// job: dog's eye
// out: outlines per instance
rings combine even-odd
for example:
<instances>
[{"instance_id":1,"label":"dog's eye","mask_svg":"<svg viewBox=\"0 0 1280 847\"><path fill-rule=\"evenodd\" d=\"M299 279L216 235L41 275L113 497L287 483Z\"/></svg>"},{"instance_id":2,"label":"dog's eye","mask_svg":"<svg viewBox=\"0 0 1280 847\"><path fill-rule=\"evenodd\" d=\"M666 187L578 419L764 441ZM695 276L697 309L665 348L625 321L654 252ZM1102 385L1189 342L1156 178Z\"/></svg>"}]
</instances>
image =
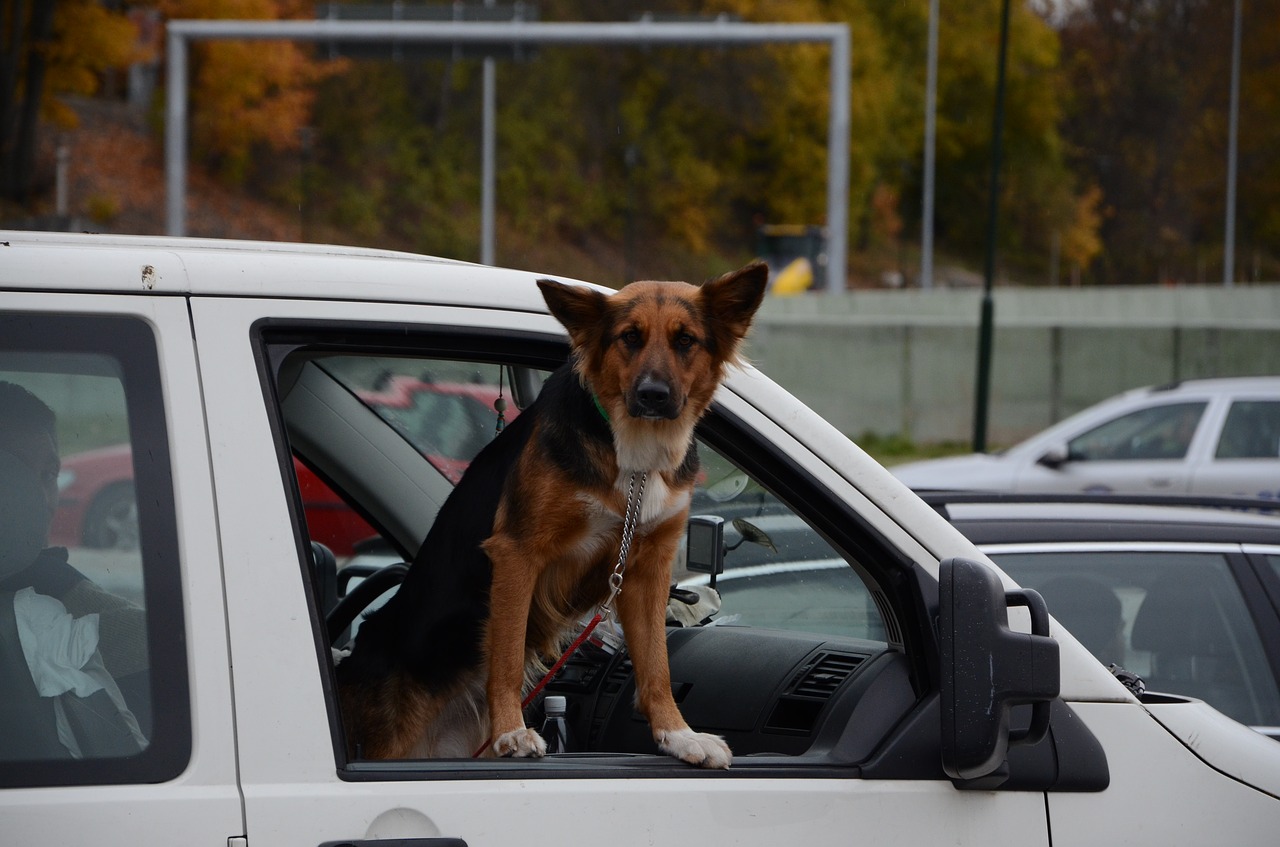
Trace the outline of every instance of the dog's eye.
<instances>
[{"instance_id":1,"label":"dog's eye","mask_svg":"<svg viewBox=\"0 0 1280 847\"><path fill-rule=\"evenodd\" d=\"M642 335L638 329L633 328L625 331L620 335L623 342L630 346L639 346L642 342Z\"/></svg>"},{"instance_id":2,"label":"dog's eye","mask_svg":"<svg viewBox=\"0 0 1280 847\"><path fill-rule=\"evenodd\" d=\"M696 343L697 339L692 335L686 332L681 332L676 337L675 342L678 347L684 349L691 348Z\"/></svg>"}]
</instances>

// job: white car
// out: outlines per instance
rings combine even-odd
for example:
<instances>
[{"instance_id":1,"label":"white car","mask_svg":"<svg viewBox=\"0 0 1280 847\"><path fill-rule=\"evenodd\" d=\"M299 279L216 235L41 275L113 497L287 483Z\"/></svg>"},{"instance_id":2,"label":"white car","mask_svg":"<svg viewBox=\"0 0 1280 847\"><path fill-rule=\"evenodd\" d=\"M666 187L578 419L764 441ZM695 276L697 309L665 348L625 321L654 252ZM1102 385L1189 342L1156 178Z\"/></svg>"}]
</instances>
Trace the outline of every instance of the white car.
<instances>
[{"instance_id":1,"label":"white car","mask_svg":"<svg viewBox=\"0 0 1280 847\"><path fill-rule=\"evenodd\" d=\"M1194 380L1131 390L1084 410L1006 450L993 454L977 454L907 463L892 468L893 475L915 490L976 490L1034 492L1146 493L1234 495L1272 499L1280 498L1280 377L1242 377Z\"/></svg>"},{"instance_id":2,"label":"white car","mask_svg":"<svg viewBox=\"0 0 1280 847\"><path fill-rule=\"evenodd\" d=\"M380 251L306 245L6 232L0 233L0 381L23 386L57 413L57 445L64 455L120 441L130 444L140 541L136 549L41 550L32 530L57 464L38 473L9 450L0 454L0 844L31 845L505 845L688 844L921 845L1272 844L1280 827L1280 746L1197 700L1173 695L1142 699L1113 676L1028 592L995 568L972 542L832 427L753 368L733 369L700 430L705 472L697 525L681 567L720 562L726 549L843 569L858 589L830 595L820 616L774 595L771 623L755 625L727 591L719 613L668 631L673 687L691 726L725 736L736 754L729 771L701 771L659 754L632 704L635 683L626 651L583 650L547 690L567 701L565 750L541 759L370 760L347 753L333 667L351 619L371 598L338 590L340 571L311 534L294 458L307 465L377 529L383 545L412 560L452 483L401 428L370 408L360 389L395 376L493 385L520 408L568 353L564 329L548 314L531 273Z\"/></svg>"}]
</instances>

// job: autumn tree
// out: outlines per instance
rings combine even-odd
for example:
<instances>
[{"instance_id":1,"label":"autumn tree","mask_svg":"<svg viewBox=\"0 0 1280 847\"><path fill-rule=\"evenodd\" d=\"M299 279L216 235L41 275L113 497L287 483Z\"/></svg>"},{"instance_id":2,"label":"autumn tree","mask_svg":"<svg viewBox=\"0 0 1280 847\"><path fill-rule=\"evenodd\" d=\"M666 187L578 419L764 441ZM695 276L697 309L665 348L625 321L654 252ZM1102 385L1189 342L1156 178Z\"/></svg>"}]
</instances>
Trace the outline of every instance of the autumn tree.
<instances>
[{"instance_id":1,"label":"autumn tree","mask_svg":"<svg viewBox=\"0 0 1280 847\"><path fill-rule=\"evenodd\" d=\"M60 128L72 128L77 120L74 113L59 99L66 94L92 94L97 90L101 72L140 58L136 44L137 30L121 11L109 9L95 0L8 0L0 17L0 197L23 204L28 203L39 186L36 164L37 138L42 119Z\"/></svg>"},{"instance_id":2,"label":"autumn tree","mask_svg":"<svg viewBox=\"0 0 1280 847\"><path fill-rule=\"evenodd\" d=\"M1213 282L1221 279L1232 45L1233 4L1214 0L1187 0L1153 3L1146 0L1088 0L1075 5L1062 27L1063 65L1074 97L1063 127L1071 143L1073 169L1100 187L1103 249L1096 271L1101 280L1114 283ZM1280 272L1280 167L1275 151L1280 128L1280 1L1250 0L1243 4L1239 133L1238 276L1245 279L1264 274L1268 260L1272 279Z\"/></svg>"},{"instance_id":3,"label":"autumn tree","mask_svg":"<svg viewBox=\"0 0 1280 847\"><path fill-rule=\"evenodd\" d=\"M192 52L191 90L193 155L215 166L228 180L240 181L248 174L256 148L262 147L271 151L294 150L301 144L300 129L309 123L316 83L341 68L341 64L316 60L308 47L292 42L238 41L213 41L197 44ZM158 0L158 6L166 18L269 20L313 17L315 4L301 0Z\"/></svg>"}]
</instances>

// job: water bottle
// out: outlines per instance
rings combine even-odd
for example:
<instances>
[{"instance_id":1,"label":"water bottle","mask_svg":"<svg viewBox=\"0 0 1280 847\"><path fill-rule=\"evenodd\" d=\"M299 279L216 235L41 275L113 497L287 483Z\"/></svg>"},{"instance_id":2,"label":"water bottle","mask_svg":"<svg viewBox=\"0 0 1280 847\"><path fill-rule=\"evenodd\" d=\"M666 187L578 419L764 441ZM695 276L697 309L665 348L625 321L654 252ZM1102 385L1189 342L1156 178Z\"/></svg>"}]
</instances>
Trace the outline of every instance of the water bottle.
<instances>
[{"instance_id":1,"label":"water bottle","mask_svg":"<svg viewBox=\"0 0 1280 847\"><path fill-rule=\"evenodd\" d=\"M547 753L558 753L567 752L568 744L568 737L566 717L566 700L564 696L556 695L549 695L544 698L544 709L545 719L540 733L547 745Z\"/></svg>"}]
</instances>

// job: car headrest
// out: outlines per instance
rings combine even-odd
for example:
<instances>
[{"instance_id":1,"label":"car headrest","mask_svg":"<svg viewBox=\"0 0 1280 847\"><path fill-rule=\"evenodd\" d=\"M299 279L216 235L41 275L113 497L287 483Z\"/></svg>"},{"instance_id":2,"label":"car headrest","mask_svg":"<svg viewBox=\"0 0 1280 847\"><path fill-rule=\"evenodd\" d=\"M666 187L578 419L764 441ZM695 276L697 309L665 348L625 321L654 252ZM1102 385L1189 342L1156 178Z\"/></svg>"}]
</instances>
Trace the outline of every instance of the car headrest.
<instances>
[{"instance_id":1,"label":"car headrest","mask_svg":"<svg viewBox=\"0 0 1280 847\"><path fill-rule=\"evenodd\" d=\"M36 472L11 452L0 449L0 580L22 570L31 564L45 545L50 518L44 493Z\"/></svg>"},{"instance_id":2,"label":"car headrest","mask_svg":"<svg viewBox=\"0 0 1280 847\"><path fill-rule=\"evenodd\" d=\"M1102 661L1120 662L1124 656L1103 655L1114 650L1122 621L1122 606L1117 596L1109 586L1094 578L1076 575L1054 577L1038 587L1051 613L1092 653Z\"/></svg>"},{"instance_id":3,"label":"car headrest","mask_svg":"<svg viewBox=\"0 0 1280 847\"><path fill-rule=\"evenodd\" d=\"M1230 649L1229 637L1224 623L1215 610L1212 587L1206 580L1180 572L1166 575L1157 580L1148 591L1136 616L1131 635L1131 642L1134 649L1163 653L1175 653L1189 655L1211 655Z\"/></svg>"}]
</instances>

